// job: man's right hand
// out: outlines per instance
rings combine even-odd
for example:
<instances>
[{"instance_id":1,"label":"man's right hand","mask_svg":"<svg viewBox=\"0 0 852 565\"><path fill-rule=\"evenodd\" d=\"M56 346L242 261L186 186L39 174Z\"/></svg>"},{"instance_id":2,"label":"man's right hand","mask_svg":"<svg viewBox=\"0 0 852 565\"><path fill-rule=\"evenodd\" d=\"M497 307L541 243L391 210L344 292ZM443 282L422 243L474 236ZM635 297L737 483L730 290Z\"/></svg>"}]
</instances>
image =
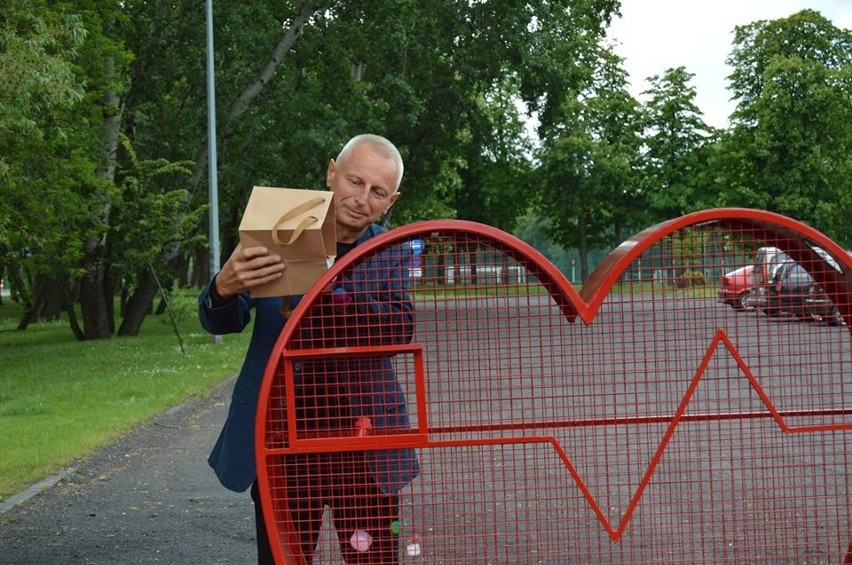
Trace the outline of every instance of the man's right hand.
<instances>
[{"instance_id":1,"label":"man's right hand","mask_svg":"<svg viewBox=\"0 0 852 565\"><path fill-rule=\"evenodd\" d=\"M279 278L282 276L285 266L279 255L269 252L268 248L260 246L243 248L240 243L215 277L215 291L221 298L228 299L240 293Z\"/></svg>"}]
</instances>

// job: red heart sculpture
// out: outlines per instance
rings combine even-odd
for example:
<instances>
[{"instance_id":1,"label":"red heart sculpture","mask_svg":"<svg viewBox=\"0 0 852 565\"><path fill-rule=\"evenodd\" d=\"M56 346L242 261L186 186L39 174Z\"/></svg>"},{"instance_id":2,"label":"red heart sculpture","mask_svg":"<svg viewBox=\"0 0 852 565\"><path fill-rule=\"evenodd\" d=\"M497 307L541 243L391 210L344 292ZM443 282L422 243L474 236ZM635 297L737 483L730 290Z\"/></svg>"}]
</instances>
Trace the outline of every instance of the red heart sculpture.
<instances>
[{"instance_id":1,"label":"red heart sculpture","mask_svg":"<svg viewBox=\"0 0 852 565\"><path fill-rule=\"evenodd\" d=\"M644 230L608 253L578 292L563 274L531 246L497 229L467 221L428 221L398 228L362 244L338 261L302 299L279 337L264 378L257 417L256 448L259 486L274 554L279 563L651 563L850 563L852 407L850 327L852 320L852 262L846 251L820 232L788 217L751 209L713 209L690 214ZM759 258L741 311L721 303L719 281L771 248L778 272Z\"/></svg>"}]
</instances>

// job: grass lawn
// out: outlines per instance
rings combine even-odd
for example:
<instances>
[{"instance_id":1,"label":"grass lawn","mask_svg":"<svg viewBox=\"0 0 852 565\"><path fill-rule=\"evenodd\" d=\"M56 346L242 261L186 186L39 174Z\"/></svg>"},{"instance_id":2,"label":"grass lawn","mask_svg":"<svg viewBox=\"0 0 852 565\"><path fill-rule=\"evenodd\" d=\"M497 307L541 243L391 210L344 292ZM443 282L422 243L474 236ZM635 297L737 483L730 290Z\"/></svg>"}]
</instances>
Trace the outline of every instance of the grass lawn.
<instances>
[{"instance_id":1,"label":"grass lawn","mask_svg":"<svg viewBox=\"0 0 852 565\"><path fill-rule=\"evenodd\" d=\"M221 343L214 344L211 336L202 330L197 320L194 291L173 299L173 306L185 352L181 352L178 338L168 316L148 316L139 337L77 342L65 321L34 324L24 331L16 330L23 310L5 297L0 310L0 435L3 451L0 461L0 501L70 464L115 439L138 424L195 395L205 395L216 383L238 371L248 342L249 332L222 337Z\"/></svg>"}]
</instances>

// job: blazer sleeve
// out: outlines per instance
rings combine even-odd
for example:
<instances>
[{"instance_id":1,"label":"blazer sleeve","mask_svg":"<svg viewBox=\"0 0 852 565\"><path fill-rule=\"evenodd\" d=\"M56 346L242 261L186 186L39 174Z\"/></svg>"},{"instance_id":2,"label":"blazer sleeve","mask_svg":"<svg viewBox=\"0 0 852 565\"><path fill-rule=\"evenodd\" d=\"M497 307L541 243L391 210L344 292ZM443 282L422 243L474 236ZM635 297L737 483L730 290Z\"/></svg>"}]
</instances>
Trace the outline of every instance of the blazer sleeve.
<instances>
[{"instance_id":1,"label":"blazer sleeve","mask_svg":"<svg viewBox=\"0 0 852 565\"><path fill-rule=\"evenodd\" d=\"M251 308L253 301L248 293L243 293L229 300L223 300L213 295L213 289L214 279L204 287L198 298L199 318L202 327L208 332L214 335L222 335L241 332L251 321Z\"/></svg>"}]
</instances>

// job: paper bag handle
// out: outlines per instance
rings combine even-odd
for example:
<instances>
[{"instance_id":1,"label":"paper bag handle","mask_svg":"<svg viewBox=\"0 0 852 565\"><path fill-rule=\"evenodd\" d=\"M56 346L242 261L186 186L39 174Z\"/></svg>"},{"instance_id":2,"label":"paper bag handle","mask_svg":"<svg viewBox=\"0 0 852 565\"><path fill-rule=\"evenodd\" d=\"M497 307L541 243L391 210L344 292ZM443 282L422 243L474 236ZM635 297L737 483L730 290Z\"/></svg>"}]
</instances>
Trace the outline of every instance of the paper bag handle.
<instances>
[{"instance_id":1,"label":"paper bag handle","mask_svg":"<svg viewBox=\"0 0 852 565\"><path fill-rule=\"evenodd\" d=\"M277 246L284 247L293 243L310 224L318 221L317 216L307 216L297 225L288 241L284 241L279 238L278 231L281 224L302 214L324 202L324 197L315 197L298 205L284 213L278 220L273 227L272 232L272 237Z\"/></svg>"}]
</instances>

